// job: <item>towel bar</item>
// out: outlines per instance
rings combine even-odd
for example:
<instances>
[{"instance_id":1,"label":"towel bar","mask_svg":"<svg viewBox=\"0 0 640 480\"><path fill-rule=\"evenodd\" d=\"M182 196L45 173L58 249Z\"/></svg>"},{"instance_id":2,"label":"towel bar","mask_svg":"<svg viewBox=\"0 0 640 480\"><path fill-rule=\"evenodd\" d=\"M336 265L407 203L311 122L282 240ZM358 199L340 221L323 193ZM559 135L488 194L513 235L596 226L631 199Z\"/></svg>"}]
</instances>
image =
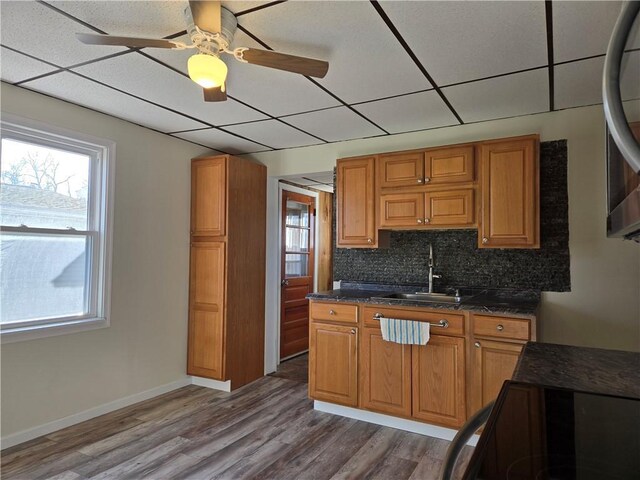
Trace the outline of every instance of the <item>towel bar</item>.
<instances>
[{"instance_id":1,"label":"towel bar","mask_svg":"<svg viewBox=\"0 0 640 480\"><path fill-rule=\"evenodd\" d=\"M424 323L429 323L431 327L448 328L449 324L449 323L446 319L442 319L437 323L426 322ZM374 319L379 320L385 318L383 314L379 313L375 313L373 316ZM389 320L413 321L417 321L415 320L403 319L393 318L386 318Z\"/></svg>"}]
</instances>

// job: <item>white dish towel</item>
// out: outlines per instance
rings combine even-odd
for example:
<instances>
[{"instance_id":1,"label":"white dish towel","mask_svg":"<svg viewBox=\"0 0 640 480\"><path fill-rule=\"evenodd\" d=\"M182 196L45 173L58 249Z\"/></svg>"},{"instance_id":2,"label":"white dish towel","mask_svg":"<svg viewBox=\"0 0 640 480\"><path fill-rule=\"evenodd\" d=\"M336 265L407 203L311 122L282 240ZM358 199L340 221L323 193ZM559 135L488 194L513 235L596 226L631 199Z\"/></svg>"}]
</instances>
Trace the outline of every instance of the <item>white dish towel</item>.
<instances>
[{"instance_id":1,"label":"white dish towel","mask_svg":"<svg viewBox=\"0 0 640 480\"><path fill-rule=\"evenodd\" d=\"M387 318L380 318L380 324L383 340L403 344L426 345L430 337L430 324L427 322L412 321L399 319Z\"/></svg>"}]
</instances>

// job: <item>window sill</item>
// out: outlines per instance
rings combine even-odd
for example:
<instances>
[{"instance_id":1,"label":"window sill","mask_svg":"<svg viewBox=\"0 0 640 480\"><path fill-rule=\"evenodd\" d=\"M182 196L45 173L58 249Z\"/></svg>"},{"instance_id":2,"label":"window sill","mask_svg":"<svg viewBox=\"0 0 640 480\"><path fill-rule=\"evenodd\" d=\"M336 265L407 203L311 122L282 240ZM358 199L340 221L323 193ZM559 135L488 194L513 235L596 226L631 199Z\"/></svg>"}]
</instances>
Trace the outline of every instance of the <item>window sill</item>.
<instances>
[{"instance_id":1,"label":"window sill","mask_svg":"<svg viewBox=\"0 0 640 480\"><path fill-rule=\"evenodd\" d=\"M79 320L25 327L7 328L0 331L0 339L2 344L13 343L75 333L105 328L109 327L109 320L105 318L90 318Z\"/></svg>"}]
</instances>

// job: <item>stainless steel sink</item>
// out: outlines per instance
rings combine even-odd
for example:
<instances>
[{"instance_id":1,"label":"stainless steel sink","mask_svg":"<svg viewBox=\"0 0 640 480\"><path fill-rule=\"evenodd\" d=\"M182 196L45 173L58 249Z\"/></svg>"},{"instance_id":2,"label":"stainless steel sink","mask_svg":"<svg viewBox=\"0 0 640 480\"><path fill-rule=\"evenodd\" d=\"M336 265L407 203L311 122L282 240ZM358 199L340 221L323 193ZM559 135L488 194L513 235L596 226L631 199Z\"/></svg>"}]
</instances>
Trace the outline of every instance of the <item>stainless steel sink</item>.
<instances>
[{"instance_id":1,"label":"stainless steel sink","mask_svg":"<svg viewBox=\"0 0 640 480\"><path fill-rule=\"evenodd\" d=\"M444 294L446 293L427 293L418 292L414 293L394 293L374 298L383 299L400 299L418 301L436 303L459 303L468 297Z\"/></svg>"}]
</instances>

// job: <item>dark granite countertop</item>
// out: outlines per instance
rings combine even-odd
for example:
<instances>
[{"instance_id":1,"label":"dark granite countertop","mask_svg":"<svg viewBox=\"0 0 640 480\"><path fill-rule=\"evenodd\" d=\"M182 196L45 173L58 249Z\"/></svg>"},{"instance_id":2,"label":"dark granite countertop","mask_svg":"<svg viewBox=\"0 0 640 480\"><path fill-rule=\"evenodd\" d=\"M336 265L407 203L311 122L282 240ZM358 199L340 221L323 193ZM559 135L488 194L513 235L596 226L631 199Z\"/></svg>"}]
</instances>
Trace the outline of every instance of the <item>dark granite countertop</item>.
<instances>
[{"instance_id":1,"label":"dark granite countertop","mask_svg":"<svg viewBox=\"0 0 640 480\"><path fill-rule=\"evenodd\" d=\"M532 342L525 344L512 379L516 381L593 393L631 397L640 399L640 353Z\"/></svg>"},{"instance_id":2,"label":"dark granite countertop","mask_svg":"<svg viewBox=\"0 0 640 480\"><path fill-rule=\"evenodd\" d=\"M342 282L340 289L314 293L307 295L307 299L352 303L366 303L391 306L416 306L437 309L470 311L494 314L523 315L530 316L536 314L540 301L540 292L529 290L488 289L459 287L460 292L463 296L463 300L459 303L444 303L385 298L386 295L396 292L423 292L428 290L424 285L405 285L401 286L384 284Z\"/></svg>"}]
</instances>

